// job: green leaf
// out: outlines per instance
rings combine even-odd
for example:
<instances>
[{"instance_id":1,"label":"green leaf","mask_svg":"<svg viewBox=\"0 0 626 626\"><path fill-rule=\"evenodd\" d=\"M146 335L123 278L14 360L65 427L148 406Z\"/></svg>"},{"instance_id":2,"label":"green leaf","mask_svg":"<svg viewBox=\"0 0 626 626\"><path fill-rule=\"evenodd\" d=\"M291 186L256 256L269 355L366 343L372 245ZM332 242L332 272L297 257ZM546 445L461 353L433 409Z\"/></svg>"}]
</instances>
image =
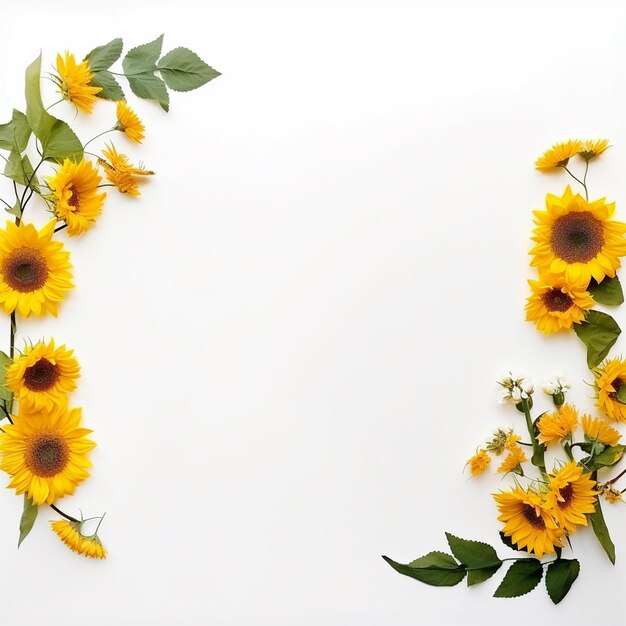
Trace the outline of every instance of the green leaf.
<instances>
[{"instance_id":1,"label":"green leaf","mask_svg":"<svg viewBox=\"0 0 626 626\"><path fill-rule=\"evenodd\" d=\"M132 76L127 76L132 91L140 98L156 100L166 112L169 110L169 96L164 82L152 73L143 73Z\"/></svg>"},{"instance_id":2,"label":"green leaf","mask_svg":"<svg viewBox=\"0 0 626 626\"><path fill-rule=\"evenodd\" d=\"M95 72L108 69L112 64L120 58L123 47L123 42L121 38L116 38L105 45L96 47L84 57L89 63L90 68L92 72Z\"/></svg>"},{"instance_id":3,"label":"green leaf","mask_svg":"<svg viewBox=\"0 0 626 626\"><path fill-rule=\"evenodd\" d=\"M617 393L617 398L620 403L626 403L626 385L620 385L618 390Z\"/></svg>"},{"instance_id":4,"label":"green leaf","mask_svg":"<svg viewBox=\"0 0 626 626\"><path fill-rule=\"evenodd\" d=\"M196 54L192 51L183 47L179 47L174 49L161 58L158 63L157 68L168 87L175 91L184 92L193 90L198 88L220 75L220 73L212 68L206 63Z\"/></svg>"},{"instance_id":5,"label":"green leaf","mask_svg":"<svg viewBox=\"0 0 626 626\"><path fill-rule=\"evenodd\" d=\"M504 535L503 531L499 531L499 534L502 542L508 547L514 550L519 551L519 549L516 544L513 543L511 537L509 536Z\"/></svg>"},{"instance_id":6,"label":"green leaf","mask_svg":"<svg viewBox=\"0 0 626 626\"><path fill-rule=\"evenodd\" d=\"M108 100L118 101L125 98L124 92L112 73L106 70L101 70L93 73L93 77L90 84L97 87L101 87L102 90L97 94L97 97Z\"/></svg>"},{"instance_id":7,"label":"green leaf","mask_svg":"<svg viewBox=\"0 0 626 626\"><path fill-rule=\"evenodd\" d=\"M501 567L502 563L498 563L500 564L489 567L472 570L467 570L467 582L468 586L472 586L485 581L492 577Z\"/></svg>"},{"instance_id":8,"label":"green leaf","mask_svg":"<svg viewBox=\"0 0 626 626\"><path fill-rule=\"evenodd\" d=\"M600 501L598 500L595 505L595 512L588 515L590 521L595 534L598 540L604 549L612 564L615 564L615 546L611 539L608 528L606 525L601 508Z\"/></svg>"},{"instance_id":9,"label":"green leaf","mask_svg":"<svg viewBox=\"0 0 626 626\"><path fill-rule=\"evenodd\" d=\"M39 191L38 180L36 176L32 165L27 155L21 156L16 150L12 150L5 165L4 174L7 177L26 187L28 187L38 192Z\"/></svg>"},{"instance_id":10,"label":"green leaf","mask_svg":"<svg viewBox=\"0 0 626 626\"><path fill-rule=\"evenodd\" d=\"M25 495L24 498L24 506L19 528L20 532L18 544L18 549L26 537L28 536L32 529L36 520L38 513L38 506L36 505Z\"/></svg>"},{"instance_id":11,"label":"green leaf","mask_svg":"<svg viewBox=\"0 0 626 626\"><path fill-rule=\"evenodd\" d=\"M465 576L465 569L456 562L453 557L447 554L439 552L432 552L406 565L400 564L385 556L382 557L388 564L398 572L427 584L435 586L453 586L462 581Z\"/></svg>"},{"instance_id":12,"label":"green leaf","mask_svg":"<svg viewBox=\"0 0 626 626\"><path fill-rule=\"evenodd\" d=\"M597 303L614 306L617 305L621 305L624 301L623 291L617 274L614 278L607 277L601 282L599 284L593 280L587 289Z\"/></svg>"},{"instance_id":13,"label":"green leaf","mask_svg":"<svg viewBox=\"0 0 626 626\"><path fill-rule=\"evenodd\" d=\"M626 446L618 444L619 445L605 447L604 450L594 456L585 457L580 463L590 471L595 471L603 467L611 466L618 462L622 457L626 448Z\"/></svg>"},{"instance_id":14,"label":"green leaf","mask_svg":"<svg viewBox=\"0 0 626 626\"><path fill-rule=\"evenodd\" d=\"M4 352L0 351L0 399L10 403L12 399L12 392L5 386L6 382L7 368L12 362L9 356Z\"/></svg>"},{"instance_id":15,"label":"green leaf","mask_svg":"<svg viewBox=\"0 0 626 626\"><path fill-rule=\"evenodd\" d=\"M11 121L5 124L0 125L0 149L11 150L15 149L21 153L26 149L31 133L31 129L25 114L13 108Z\"/></svg>"},{"instance_id":16,"label":"green leaf","mask_svg":"<svg viewBox=\"0 0 626 626\"><path fill-rule=\"evenodd\" d=\"M461 539L447 532L445 532L451 550L453 554L460 562L468 568L483 568L502 564L494 548L488 544L477 541Z\"/></svg>"},{"instance_id":17,"label":"green leaf","mask_svg":"<svg viewBox=\"0 0 626 626\"><path fill-rule=\"evenodd\" d=\"M22 210L19 201L15 201L17 202L12 206L14 207L7 207L6 206L5 211L10 214L21 219L22 215Z\"/></svg>"},{"instance_id":18,"label":"green leaf","mask_svg":"<svg viewBox=\"0 0 626 626\"><path fill-rule=\"evenodd\" d=\"M542 563L536 559L519 559L508 570L503 580L494 594L494 597L516 597L527 594L535 588L539 583L543 575Z\"/></svg>"},{"instance_id":19,"label":"green leaf","mask_svg":"<svg viewBox=\"0 0 626 626\"><path fill-rule=\"evenodd\" d=\"M557 604L566 596L579 573L580 565L578 560L560 559L551 563L547 569L545 581L548 594L554 604Z\"/></svg>"},{"instance_id":20,"label":"green leaf","mask_svg":"<svg viewBox=\"0 0 626 626\"><path fill-rule=\"evenodd\" d=\"M587 364L590 369L595 368L607 355L621 333L621 329L612 317L599 311L591 310L588 313L585 321L580 324L574 324L574 329L578 337L587 346Z\"/></svg>"},{"instance_id":21,"label":"green leaf","mask_svg":"<svg viewBox=\"0 0 626 626\"><path fill-rule=\"evenodd\" d=\"M128 79L131 75L153 72L156 68L156 63L161 53L163 40L163 34L153 41L136 47L130 50L126 55L122 63L123 69Z\"/></svg>"},{"instance_id":22,"label":"green leaf","mask_svg":"<svg viewBox=\"0 0 626 626\"><path fill-rule=\"evenodd\" d=\"M26 69L26 87L25 91L27 107L26 114L30 127L42 144L43 156L46 159L62 162L66 157L77 161L83 158L83 148L81 143L68 125L64 122L47 113L43 105L40 88L41 55Z\"/></svg>"}]
</instances>

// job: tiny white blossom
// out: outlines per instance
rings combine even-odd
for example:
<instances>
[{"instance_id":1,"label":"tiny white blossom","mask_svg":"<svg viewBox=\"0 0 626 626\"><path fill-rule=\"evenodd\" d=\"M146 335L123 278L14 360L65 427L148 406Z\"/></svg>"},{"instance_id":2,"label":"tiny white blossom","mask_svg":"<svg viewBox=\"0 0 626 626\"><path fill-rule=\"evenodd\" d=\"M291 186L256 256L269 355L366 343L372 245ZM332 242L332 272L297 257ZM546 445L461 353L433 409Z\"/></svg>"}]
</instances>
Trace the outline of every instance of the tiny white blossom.
<instances>
[{"instance_id":1,"label":"tiny white blossom","mask_svg":"<svg viewBox=\"0 0 626 626\"><path fill-rule=\"evenodd\" d=\"M523 398L522 391L519 387L515 386L511 391L511 397L512 399L515 403L519 403L522 399Z\"/></svg>"},{"instance_id":2,"label":"tiny white blossom","mask_svg":"<svg viewBox=\"0 0 626 626\"><path fill-rule=\"evenodd\" d=\"M528 378L524 378L518 383L521 388L527 395L531 395L534 391L534 385L533 381Z\"/></svg>"},{"instance_id":3,"label":"tiny white blossom","mask_svg":"<svg viewBox=\"0 0 626 626\"><path fill-rule=\"evenodd\" d=\"M564 376L560 375L555 375L544 383L543 390L547 395L555 395L559 393L564 393L572 388L569 382Z\"/></svg>"}]
</instances>

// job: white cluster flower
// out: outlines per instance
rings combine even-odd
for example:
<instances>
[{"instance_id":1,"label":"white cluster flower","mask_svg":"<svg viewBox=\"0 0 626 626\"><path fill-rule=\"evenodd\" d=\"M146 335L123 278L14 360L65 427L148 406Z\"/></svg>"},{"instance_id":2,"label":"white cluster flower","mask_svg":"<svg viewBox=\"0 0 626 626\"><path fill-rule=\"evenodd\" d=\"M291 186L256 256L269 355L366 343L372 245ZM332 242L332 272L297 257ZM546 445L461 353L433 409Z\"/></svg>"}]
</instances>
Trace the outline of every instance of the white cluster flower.
<instances>
[{"instance_id":1,"label":"white cluster flower","mask_svg":"<svg viewBox=\"0 0 626 626\"><path fill-rule=\"evenodd\" d=\"M564 394L571 389L571 385L565 377L559 374L552 377L545 382L543 386L543 391L548 395L553 396L560 393Z\"/></svg>"},{"instance_id":2,"label":"white cluster flower","mask_svg":"<svg viewBox=\"0 0 626 626\"><path fill-rule=\"evenodd\" d=\"M499 403L511 402L517 404L531 396L534 391L534 385L531 379L523 375L510 373L496 382L501 386L499 393Z\"/></svg>"}]
</instances>

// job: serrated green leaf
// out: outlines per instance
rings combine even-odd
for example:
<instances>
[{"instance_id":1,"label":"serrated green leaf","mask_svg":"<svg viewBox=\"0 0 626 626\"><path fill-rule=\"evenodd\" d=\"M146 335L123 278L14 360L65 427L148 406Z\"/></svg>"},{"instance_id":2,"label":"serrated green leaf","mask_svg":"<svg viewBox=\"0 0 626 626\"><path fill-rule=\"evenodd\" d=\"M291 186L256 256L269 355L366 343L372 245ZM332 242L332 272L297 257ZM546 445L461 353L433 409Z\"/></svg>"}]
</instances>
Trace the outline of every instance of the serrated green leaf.
<instances>
[{"instance_id":1,"label":"serrated green leaf","mask_svg":"<svg viewBox=\"0 0 626 626\"><path fill-rule=\"evenodd\" d=\"M509 536L504 535L503 531L499 531L499 534L500 538L504 545L514 550L519 551L519 549L516 544L513 543L511 537Z\"/></svg>"},{"instance_id":2,"label":"serrated green leaf","mask_svg":"<svg viewBox=\"0 0 626 626\"><path fill-rule=\"evenodd\" d=\"M156 63L161 53L163 40L163 34L153 41L133 48L127 53L122 63L123 68L127 78L134 75L153 72L156 68Z\"/></svg>"},{"instance_id":3,"label":"serrated green leaf","mask_svg":"<svg viewBox=\"0 0 626 626\"><path fill-rule=\"evenodd\" d=\"M535 588L539 583L543 575L542 563L536 559L520 559L513 563L509 568L503 580L494 594L494 597L516 597L527 594Z\"/></svg>"},{"instance_id":4,"label":"serrated green leaf","mask_svg":"<svg viewBox=\"0 0 626 626\"><path fill-rule=\"evenodd\" d=\"M467 570L467 582L468 586L472 586L478 584L487 580L493 576L501 567L502 563L489 567L472 570Z\"/></svg>"},{"instance_id":5,"label":"serrated green leaf","mask_svg":"<svg viewBox=\"0 0 626 626\"><path fill-rule=\"evenodd\" d=\"M9 403L12 401L12 393L6 386L7 367L12 363L11 358L4 352L0 351L0 400L3 400Z\"/></svg>"},{"instance_id":6,"label":"serrated green leaf","mask_svg":"<svg viewBox=\"0 0 626 626\"><path fill-rule=\"evenodd\" d=\"M95 48L84 57L88 62L92 72L95 72L108 69L112 64L120 58L123 47L123 42L121 38L117 38L104 45Z\"/></svg>"},{"instance_id":7,"label":"serrated green leaf","mask_svg":"<svg viewBox=\"0 0 626 626\"><path fill-rule=\"evenodd\" d=\"M615 546L610 536L608 528L604 519L599 499L597 500L595 506L595 512L588 515L590 521L595 534L598 540L602 546L612 564L615 564Z\"/></svg>"},{"instance_id":8,"label":"serrated green leaf","mask_svg":"<svg viewBox=\"0 0 626 626\"><path fill-rule=\"evenodd\" d=\"M93 73L93 77L90 84L97 87L101 87L101 91L97 94L97 97L108 100L117 101L125 98L124 92L112 73L106 70L101 70Z\"/></svg>"},{"instance_id":9,"label":"serrated green leaf","mask_svg":"<svg viewBox=\"0 0 626 626\"><path fill-rule=\"evenodd\" d=\"M32 165L27 155L21 156L16 150L12 150L5 164L5 168L3 174L7 177L26 187L28 187L38 192L39 191L38 180L36 176Z\"/></svg>"},{"instance_id":10,"label":"serrated green leaf","mask_svg":"<svg viewBox=\"0 0 626 626\"><path fill-rule=\"evenodd\" d=\"M0 149L11 150L15 149L21 153L26 149L31 133L31 129L25 114L13 108L11 121L5 124L0 125Z\"/></svg>"},{"instance_id":11,"label":"serrated green leaf","mask_svg":"<svg viewBox=\"0 0 626 626\"><path fill-rule=\"evenodd\" d=\"M19 534L18 549L31 531L37 518L39 506L35 505L25 494L24 499L24 505L19 527L20 535Z\"/></svg>"},{"instance_id":12,"label":"serrated green leaf","mask_svg":"<svg viewBox=\"0 0 626 626\"><path fill-rule=\"evenodd\" d=\"M196 54L192 51L183 47L179 47L172 50L162 57L158 63L157 68L168 87L176 91L183 92L190 91L200 87L221 74L213 69Z\"/></svg>"},{"instance_id":13,"label":"serrated green leaf","mask_svg":"<svg viewBox=\"0 0 626 626\"><path fill-rule=\"evenodd\" d=\"M612 317L599 311L592 310L588 312L585 321L579 324L574 324L574 329L578 337L587 346L587 363L589 368L592 369L598 365L608 354L621 332L621 329Z\"/></svg>"},{"instance_id":14,"label":"serrated green leaf","mask_svg":"<svg viewBox=\"0 0 626 626\"><path fill-rule=\"evenodd\" d=\"M397 572L433 586L453 586L462 581L466 573L465 568L461 567L451 556L440 552L432 552L406 565L398 563L385 556L381 557Z\"/></svg>"},{"instance_id":15,"label":"serrated green leaf","mask_svg":"<svg viewBox=\"0 0 626 626\"><path fill-rule=\"evenodd\" d=\"M545 581L548 594L554 604L558 604L568 593L572 585L578 576L580 568L579 560L560 559L551 563L547 569Z\"/></svg>"},{"instance_id":16,"label":"serrated green leaf","mask_svg":"<svg viewBox=\"0 0 626 626\"><path fill-rule=\"evenodd\" d=\"M11 207L7 207L6 206L5 211L10 214L21 219L22 215L22 210L19 201L15 201L17 202Z\"/></svg>"},{"instance_id":17,"label":"serrated green leaf","mask_svg":"<svg viewBox=\"0 0 626 626\"><path fill-rule=\"evenodd\" d=\"M613 278L607 277L599 284L593 280L588 287L589 292L597 303L613 306L620 305L625 301L621 284L617 275Z\"/></svg>"},{"instance_id":18,"label":"serrated green leaf","mask_svg":"<svg viewBox=\"0 0 626 626\"><path fill-rule=\"evenodd\" d=\"M149 73L137 74L131 76L127 76L128 81L133 93L139 97L146 99L156 100L166 112L169 110L169 96L164 82L159 78L153 74Z\"/></svg>"},{"instance_id":19,"label":"serrated green leaf","mask_svg":"<svg viewBox=\"0 0 626 626\"><path fill-rule=\"evenodd\" d=\"M473 569L491 567L502 563L493 547L485 543L477 541L463 539L446 532L446 537L451 550L454 556L459 562L467 567Z\"/></svg>"}]
</instances>

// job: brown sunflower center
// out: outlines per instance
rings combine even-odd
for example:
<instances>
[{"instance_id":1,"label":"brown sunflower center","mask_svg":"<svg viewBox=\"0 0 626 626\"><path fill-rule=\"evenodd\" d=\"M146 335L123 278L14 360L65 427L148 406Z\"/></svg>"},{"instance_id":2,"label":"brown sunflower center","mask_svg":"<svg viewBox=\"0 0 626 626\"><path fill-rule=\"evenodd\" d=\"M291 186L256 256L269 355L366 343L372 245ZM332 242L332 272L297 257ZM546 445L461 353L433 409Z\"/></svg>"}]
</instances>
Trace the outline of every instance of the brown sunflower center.
<instances>
[{"instance_id":1,"label":"brown sunflower center","mask_svg":"<svg viewBox=\"0 0 626 626\"><path fill-rule=\"evenodd\" d=\"M64 439L55 433L34 435L27 443L25 461L27 468L35 475L41 477L50 477L56 475L66 467L69 454L68 447Z\"/></svg>"},{"instance_id":2,"label":"brown sunflower center","mask_svg":"<svg viewBox=\"0 0 626 626\"><path fill-rule=\"evenodd\" d=\"M32 248L25 247L12 250L3 262L1 269L4 279L8 286L14 290L23 293L28 293L36 290L40 288L45 284L48 274L48 267L45 258L41 252Z\"/></svg>"},{"instance_id":3,"label":"brown sunflower center","mask_svg":"<svg viewBox=\"0 0 626 626\"><path fill-rule=\"evenodd\" d=\"M60 376L59 366L50 362L45 358L41 358L33 365L25 369L24 378L24 384L29 390L39 392L46 391L52 388L58 380Z\"/></svg>"},{"instance_id":4,"label":"brown sunflower center","mask_svg":"<svg viewBox=\"0 0 626 626\"><path fill-rule=\"evenodd\" d=\"M610 384L614 389L616 391L608 393L608 396L614 399L616 399L621 388L621 386L625 383L622 379L618 377L613 380Z\"/></svg>"},{"instance_id":5,"label":"brown sunflower center","mask_svg":"<svg viewBox=\"0 0 626 626\"><path fill-rule=\"evenodd\" d=\"M74 185L69 186L69 191L71 192L71 196L68 198L67 202L71 207L76 208L79 206L79 202L80 200L79 195Z\"/></svg>"},{"instance_id":6,"label":"brown sunflower center","mask_svg":"<svg viewBox=\"0 0 626 626\"><path fill-rule=\"evenodd\" d=\"M564 509L562 508L567 508L573 496L573 488L572 484L568 484L559 490L560 496L563 500L557 500L559 508Z\"/></svg>"},{"instance_id":7,"label":"brown sunflower center","mask_svg":"<svg viewBox=\"0 0 626 626\"><path fill-rule=\"evenodd\" d=\"M545 529L545 523L542 517L537 515L534 507L527 504L522 504L522 513L525 519L535 528L541 529Z\"/></svg>"},{"instance_id":8,"label":"brown sunflower center","mask_svg":"<svg viewBox=\"0 0 626 626\"><path fill-rule=\"evenodd\" d=\"M604 244L604 232L602 224L591 212L573 212L559 217L552 226L552 234L550 243L553 251L556 255L568 263L587 262L592 259L601 251Z\"/></svg>"},{"instance_id":9,"label":"brown sunflower center","mask_svg":"<svg viewBox=\"0 0 626 626\"><path fill-rule=\"evenodd\" d=\"M569 295L564 293L559 288L553 288L542 295L542 299L548 311L563 312L569 310L573 303L573 299Z\"/></svg>"}]
</instances>

